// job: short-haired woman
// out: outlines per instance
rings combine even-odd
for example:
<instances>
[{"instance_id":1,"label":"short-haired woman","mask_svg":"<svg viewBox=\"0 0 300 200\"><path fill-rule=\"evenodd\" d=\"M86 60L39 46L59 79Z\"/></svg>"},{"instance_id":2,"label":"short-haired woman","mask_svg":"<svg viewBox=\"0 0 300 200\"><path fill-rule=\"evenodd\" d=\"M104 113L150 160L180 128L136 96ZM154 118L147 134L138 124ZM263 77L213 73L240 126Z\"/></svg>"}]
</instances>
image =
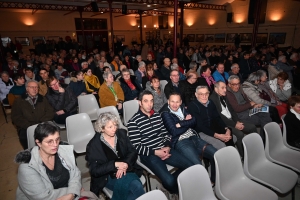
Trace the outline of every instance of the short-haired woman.
<instances>
[{"instance_id":1,"label":"short-haired woman","mask_svg":"<svg viewBox=\"0 0 300 200\"><path fill-rule=\"evenodd\" d=\"M272 90L276 95L279 100L283 102L287 102L292 93L292 86L288 79L289 77L287 73L285 72L280 72L274 80L270 80L269 83L270 87Z\"/></svg>"},{"instance_id":2,"label":"short-haired woman","mask_svg":"<svg viewBox=\"0 0 300 200\"><path fill-rule=\"evenodd\" d=\"M211 94L214 90L214 87L215 81L213 77L211 76L211 72L210 65L205 65L201 67L200 72L200 77L198 79L199 85L207 86Z\"/></svg>"},{"instance_id":3,"label":"short-haired woman","mask_svg":"<svg viewBox=\"0 0 300 200\"><path fill-rule=\"evenodd\" d=\"M90 141L87 146L86 153L86 159L89 165L91 179L90 190L98 196L101 190L105 187L113 191L113 199L133 200L144 194L144 189L136 173L140 173L136 169L137 152L130 142L126 132L124 129L118 129L118 121L117 116L109 112L105 113L101 113L94 126L96 132L95 136Z\"/></svg>"},{"instance_id":4,"label":"short-haired woman","mask_svg":"<svg viewBox=\"0 0 300 200\"><path fill-rule=\"evenodd\" d=\"M143 90L137 79L137 77L135 76L130 75L130 71L128 69L124 69L121 71L122 77L119 79L121 87L124 93L125 98L125 102L126 101L137 99L141 91L143 91Z\"/></svg>"},{"instance_id":5,"label":"short-haired woman","mask_svg":"<svg viewBox=\"0 0 300 200\"><path fill-rule=\"evenodd\" d=\"M165 95L164 91L161 86L160 83L160 79L156 76L152 76L152 78L150 82L150 85L147 85L146 90L150 91L153 95L154 99L154 103L153 108L155 112L159 112L160 109L167 103L167 99Z\"/></svg>"}]
</instances>

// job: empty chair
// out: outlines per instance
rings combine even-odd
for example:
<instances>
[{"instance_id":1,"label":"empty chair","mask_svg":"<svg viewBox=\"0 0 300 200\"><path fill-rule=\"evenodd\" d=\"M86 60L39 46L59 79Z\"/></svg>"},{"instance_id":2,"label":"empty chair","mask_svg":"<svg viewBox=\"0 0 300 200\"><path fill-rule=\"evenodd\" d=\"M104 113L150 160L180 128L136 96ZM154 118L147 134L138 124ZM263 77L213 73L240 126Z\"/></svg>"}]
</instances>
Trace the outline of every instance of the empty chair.
<instances>
[{"instance_id":1,"label":"empty chair","mask_svg":"<svg viewBox=\"0 0 300 200\"><path fill-rule=\"evenodd\" d=\"M28 149L29 149L35 146L36 145L35 143L34 136L34 132L38 124L34 124L36 125L29 126L27 129L27 137Z\"/></svg>"},{"instance_id":2,"label":"empty chair","mask_svg":"<svg viewBox=\"0 0 300 200\"><path fill-rule=\"evenodd\" d=\"M119 71L112 71L113 76L115 76L119 74L121 72Z\"/></svg>"},{"instance_id":3,"label":"empty chair","mask_svg":"<svg viewBox=\"0 0 300 200\"><path fill-rule=\"evenodd\" d=\"M99 108L99 104L98 106L97 100L93 94L89 94L87 95L80 95L78 98L79 113L87 113L89 116L91 120L96 120L98 118L97 111Z\"/></svg>"},{"instance_id":4,"label":"empty chair","mask_svg":"<svg viewBox=\"0 0 300 200\"><path fill-rule=\"evenodd\" d=\"M224 200L272 200L278 199L277 195L272 191L261 185L251 180L244 174L242 165L240 157L236 149L232 146L228 146L221 149L216 152L214 156L216 167L216 176L215 191L218 198Z\"/></svg>"},{"instance_id":5,"label":"empty chair","mask_svg":"<svg viewBox=\"0 0 300 200\"><path fill-rule=\"evenodd\" d=\"M168 82L165 80L160 80L161 89L164 90L165 87Z\"/></svg>"},{"instance_id":6,"label":"empty chair","mask_svg":"<svg viewBox=\"0 0 300 200\"><path fill-rule=\"evenodd\" d=\"M79 114L73 115L66 118L67 135L68 143L72 145L74 145L74 151L77 153L82 153L86 152L86 147L88 143L93 137L95 133L91 120L87 114L85 113L81 113Z\"/></svg>"},{"instance_id":7,"label":"empty chair","mask_svg":"<svg viewBox=\"0 0 300 200\"><path fill-rule=\"evenodd\" d=\"M195 165L188 168L179 174L178 178L177 179L179 191L179 200L217 200L212 189L211 182L208 173L204 167L200 165Z\"/></svg>"},{"instance_id":8,"label":"empty chair","mask_svg":"<svg viewBox=\"0 0 300 200\"><path fill-rule=\"evenodd\" d=\"M299 176L291 170L273 163L268 160L265 155L264 150L263 142L260 136L256 132L248 135L243 138L243 144L245 153L244 156L244 174L251 179L268 186L272 188L278 192L282 194L289 192L295 185Z\"/></svg>"},{"instance_id":9,"label":"empty chair","mask_svg":"<svg viewBox=\"0 0 300 200\"><path fill-rule=\"evenodd\" d=\"M282 115L281 120L282 120L283 128L283 142L285 146L291 149L295 150L300 151L300 149L297 148L289 145L287 142L287 136L286 125L284 121L284 119L285 115Z\"/></svg>"},{"instance_id":10,"label":"empty chair","mask_svg":"<svg viewBox=\"0 0 300 200\"><path fill-rule=\"evenodd\" d=\"M300 152L298 151L293 150L287 147L283 144L283 139L281 134L281 130L278 124L274 122L269 122L271 123L266 124L264 128L266 136L266 140L265 151L266 157L271 161L287 167L299 173L300 173Z\"/></svg>"},{"instance_id":11,"label":"empty chair","mask_svg":"<svg viewBox=\"0 0 300 200\"><path fill-rule=\"evenodd\" d=\"M106 106L108 107L101 108L97 110L97 115L98 117L101 113L110 112L114 114L118 117L119 127L119 128L127 130L127 129L123 124L120 118L117 108L113 106Z\"/></svg>"},{"instance_id":12,"label":"empty chair","mask_svg":"<svg viewBox=\"0 0 300 200\"><path fill-rule=\"evenodd\" d=\"M124 125L127 126L128 121L132 118L135 113L139 110L139 104L138 100L129 100L131 101L127 101L123 103L123 115Z\"/></svg>"},{"instance_id":13,"label":"empty chair","mask_svg":"<svg viewBox=\"0 0 300 200\"><path fill-rule=\"evenodd\" d=\"M152 191L151 191L143 195L136 199L139 200L168 200L164 193L160 190L154 190Z\"/></svg>"}]
</instances>

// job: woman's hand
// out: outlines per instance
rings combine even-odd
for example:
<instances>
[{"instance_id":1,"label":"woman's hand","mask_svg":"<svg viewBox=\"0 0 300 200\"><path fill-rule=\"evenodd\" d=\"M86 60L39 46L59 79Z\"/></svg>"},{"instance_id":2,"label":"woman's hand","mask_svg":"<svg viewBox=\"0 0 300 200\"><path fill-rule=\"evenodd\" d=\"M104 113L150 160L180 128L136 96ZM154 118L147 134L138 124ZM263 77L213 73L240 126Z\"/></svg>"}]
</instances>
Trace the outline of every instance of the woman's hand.
<instances>
[{"instance_id":1,"label":"woman's hand","mask_svg":"<svg viewBox=\"0 0 300 200\"><path fill-rule=\"evenodd\" d=\"M124 175L125 177L126 173L126 170L118 169L117 173L116 174L116 178L118 179L122 177Z\"/></svg>"},{"instance_id":2,"label":"woman's hand","mask_svg":"<svg viewBox=\"0 0 300 200\"><path fill-rule=\"evenodd\" d=\"M124 162L115 162L115 166L118 170L121 169L126 171L128 167L128 164Z\"/></svg>"},{"instance_id":3,"label":"woman's hand","mask_svg":"<svg viewBox=\"0 0 300 200\"><path fill-rule=\"evenodd\" d=\"M74 194L68 194L63 196L62 196L57 199L58 200L73 200L74 198Z\"/></svg>"},{"instance_id":4,"label":"woman's hand","mask_svg":"<svg viewBox=\"0 0 300 200\"><path fill-rule=\"evenodd\" d=\"M118 105L118 110L122 109L122 104L120 103L116 104Z\"/></svg>"}]
</instances>

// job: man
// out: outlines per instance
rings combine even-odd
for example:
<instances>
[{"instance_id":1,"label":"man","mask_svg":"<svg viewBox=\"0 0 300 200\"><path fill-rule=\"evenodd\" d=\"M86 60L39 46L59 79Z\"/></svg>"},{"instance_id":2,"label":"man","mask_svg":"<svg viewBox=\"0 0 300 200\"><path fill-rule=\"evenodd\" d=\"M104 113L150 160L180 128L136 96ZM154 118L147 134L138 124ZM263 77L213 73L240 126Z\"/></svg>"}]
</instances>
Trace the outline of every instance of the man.
<instances>
[{"instance_id":1,"label":"man","mask_svg":"<svg viewBox=\"0 0 300 200\"><path fill-rule=\"evenodd\" d=\"M199 61L200 64L197 70L198 75L200 76L201 74L200 73L201 67L205 66L206 64L207 66L207 61L206 60L201 58Z\"/></svg>"},{"instance_id":2,"label":"man","mask_svg":"<svg viewBox=\"0 0 300 200\"><path fill-rule=\"evenodd\" d=\"M215 181L214 154L217 150L211 145L201 139L193 129L196 124L196 119L190 115L188 111L183 106L180 94L176 92L172 92L169 97L168 104L165 104L160 111L164 124L167 130L172 136L171 143L173 148L178 151L184 156L188 159L195 164L202 164L201 159L203 157L209 159L212 167L211 180L214 184Z\"/></svg>"},{"instance_id":3,"label":"man","mask_svg":"<svg viewBox=\"0 0 300 200\"><path fill-rule=\"evenodd\" d=\"M171 70L177 70L179 73L179 78L180 82L181 80L185 80L186 78L181 72L179 69L179 68L178 64L174 63L171 65Z\"/></svg>"},{"instance_id":4,"label":"man","mask_svg":"<svg viewBox=\"0 0 300 200\"><path fill-rule=\"evenodd\" d=\"M39 90L39 94L43 96L45 96L48 90L48 88L46 84L46 80L47 81L49 77L49 73L46 69L42 68L41 67L39 74L41 78L41 81L38 82Z\"/></svg>"},{"instance_id":5,"label":"man","mask_svg":"<svg viewBox=\"0 0 300 200\"><path fill-rule=\"evenodd\" d=\"M238 64L237 63L233 63L231 67L231 71L228 72L229 76L234 75L238 76L240 79L241 83L245 82L244 81L241 74L239 73L240 69Z\"/></svg>"},{"instance_id":6,"label":"man","mask_svg":"<svg viewBox=\"0 0 300 200\"><path fill-rule=\"evenodd\" d=\"M180 85L179 76L179 71L177 70L172 70L170 73L170 82L169 80L164 89L164 91L165 95L168 100L170 94L171 93L175 91L181 94L182 92L181 83Z\"/></svg>"},{"instance_id":7,"label":"man","mask_svg":"<svg viewBox=\"0 0 300 200\"><path fill-rule=\"evenodd\" d=\"M89 55L87 60L88 66L88 68L92 70L93 74L94 73L96 66L94 62L94 58L93 55Z\"/></svg>"},{"instance_id":8,"label":"man","mask_svg":"<svg viewBox=\"0 0 300 200\"><path fill-rule=\"evenodd\" d=\"M244 80L246 80L251 72L251 67L249 61L250 56L249 52L244 52L243 55L243 59L242 57L239 63L238 63L240 67L240 71Z\"/></svg>"},{"instance_id":9,"label":"man","mask_svg":"<svg viewBox=\"0 0 300 200\"><path fill-rule=\"evenodd\" d=\"M216 70L213 74L214 75L212 75L214 79L216 82L221 81L227 84L228 83L228 79L229 77L228 73L224 71L225 69L225 67L223 63L218 63Z\"/></svg>"},{"instance_id":10,"label":"man","mask_svg":"<svg viewBox=\"0 0 300 200\"><path fill-rule=\"evenodd\" d=\"M21 98L17 98L14 103L12 109L12 122L17 128L20 142L23 148L26 149L28 148L27 139L27 128L32 125L47 121L51 121L54 116L54 111L48 102L46 98L39 94L38 93L38 83L34 80L30 80L26 82L26 93L21 96Z\"/></svg>"},{"instance_id":11,"label":"man","mask_svg":"<svg viewBox=\"0 0 300 200\"><path fill-rule=\"evenodd\" d=\"M140 63L139 61L139 66L138 68L134 73L136 77L139 84L141 85L142 83L142 78L145 76L146 66L145 62L141 61Z\"/></svg>"},{"instance_id":12,"label":"man","mask_svg":"<svg viewBox=\"0 0 300 200\"><path fill-rule=\"evenodd\" d=\"M178 193L177 177L181 171L193 165L191 161L190 161L180 154L176 149L170 148L171 146L170 136L164 126L161 118L159 114L153 111L153 96L151 92L146 90L141 93L139 97L139 101L140 107L139 111L129 120L128 124L128 128L129 138L131 142L136 149L140 157L141 162L145 165L162 181L162 185L168 190L172 193ZM179 169L176 172L172 174L167 170L166 163Z\"/></svg>"},{"instance_id":13,"label":"man","mask_svg":"<svg viewBox=\"0 0 300 200\"><path fill-rule=\"evenodd\" d=\"M111 63L112 71L119 71L120 65L123 65L122 61L119 60L119 56L117 54L116 56L115 54L114 59Z\"/></svg>"},{"instance_id":14,"label":"man","mask_svg":"<svg viewBox=\"0 0 300 200\"><path fill-rule=\"evenodd\" d=\"M180 65L177 58L176 57L172 59L172 64L177 64L178 66L179 73L180 71L183 75L184 73L184 69L183 69L181 65L180 67ZM183 64L183 63L182 62L182 64Z\"/></svg>"},{"instance_id":15,"label":"man","mask_svg":"<svg viewBox=\"0 0 300 200\"><path fill-rule=\"evenodd\" d=\"M147 60L145 62L146 65L151 64L152 64L153 61L152 58L153 60L152 55L153 54L149 53L147 55Z\"/></svg>"},{"instance_id":16,"label":"man","mask_svg":"<svg viewBox=\"0 0 300 200\"><path fill-rule=\"evenodd\" d=\"M248 123L242 120L240 120L230 104L229 103L226 97L226 85L223 81L219 81L215 83L215 85L214 92L210 95L209 99L214 102L214 103L221 118L229 128L231 128L232 133L237 137L237 140L236 145L241 157L244 157L243 147L242 140L244 136L244 133L250 133L257 132L256 126L254 124Z\"/></svg>"},{"instance_id":17,"label":"man","mask_svg":"<svg viewBox=\"0 0 300 200\"><path fill-rule=\"evenodd\" d=\"M242 88L240 86L240 80L238 76L234 75L233 75L229 77L228 82L228 86L226 92L226 94L228 101L231 105L233 109L236 113L239 119L243 121L244 122L250 123L260 127L260 132L261 136L265 136L264 135L263 127L268 123L272 121L269 113L265 113L261 112L254 114L256 115L249 116L249 110L253 108L259 107L263 106L260 104L256 104L248 99Z\"/></svg>"},{"instance_id":18,"label":"man","mask_svg":"<svg viewBox=\"0 0 300 200\"><path fill-rule=\"evenodd\" d=\"M215 105L212 101L208 99L209 95L209 90L207 86L197 86L195 95L197 99L189 103L188 110L192 116L196 118L197 121L195 129L200 135L202 139L213 145L217 150L225 146L235 146L232 138L231 131L221 118L217 110Z\"/></svg>"},{"instance_id":19,"label":"man","mask_svg":"<svg viewBox=\"0 0 300 200\"><path fill-rule=\"evenodd\" d=\"M169 81L170 79L170 73L171 69L170 68L171 62L169 58L164 58L163 63L164 61L164 63L161 68L160 71L163 76L164 80L165 80Z\"/></svg>"},{"instance_id":20,"label":"man","mask_svg":"<svg viewBox=\"0 0 300 200\"><path fill-rule=\"evenodd\" d=\"M292 71L293 73L294 68L296 68L296 66L290 66L288 62L287 64L287 61L286 56L282 55L283 56L279 56L278 59L277 65L279 69L285 72L289 75L289 80L292 84L293 82L293 76Z\"/></svg>"}]
</instances>

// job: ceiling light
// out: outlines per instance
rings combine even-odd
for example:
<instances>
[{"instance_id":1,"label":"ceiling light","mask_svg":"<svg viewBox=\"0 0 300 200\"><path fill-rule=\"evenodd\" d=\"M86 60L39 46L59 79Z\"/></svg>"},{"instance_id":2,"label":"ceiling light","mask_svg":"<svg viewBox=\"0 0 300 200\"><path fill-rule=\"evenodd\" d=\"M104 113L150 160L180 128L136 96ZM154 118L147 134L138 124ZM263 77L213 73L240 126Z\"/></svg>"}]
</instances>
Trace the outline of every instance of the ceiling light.
<instances>
[{"instance_id":1,"label":"ceiling light","mask_svg":"<svg viewBox=\"0 0 300 200\"><path fill-rule=\"evenodd\" d=\"M147 7L151 7L151 5L147 5Z\"/></svg>"}]
</instances>

